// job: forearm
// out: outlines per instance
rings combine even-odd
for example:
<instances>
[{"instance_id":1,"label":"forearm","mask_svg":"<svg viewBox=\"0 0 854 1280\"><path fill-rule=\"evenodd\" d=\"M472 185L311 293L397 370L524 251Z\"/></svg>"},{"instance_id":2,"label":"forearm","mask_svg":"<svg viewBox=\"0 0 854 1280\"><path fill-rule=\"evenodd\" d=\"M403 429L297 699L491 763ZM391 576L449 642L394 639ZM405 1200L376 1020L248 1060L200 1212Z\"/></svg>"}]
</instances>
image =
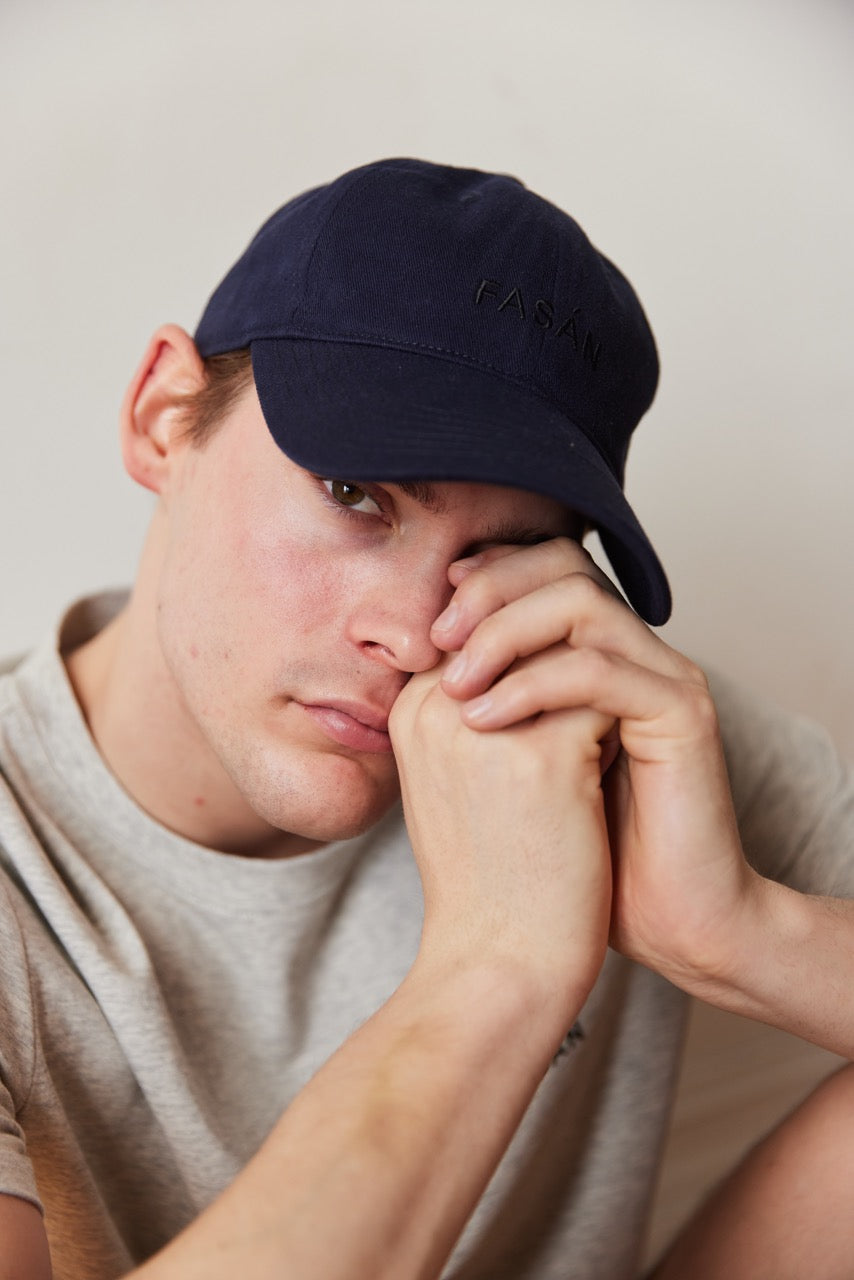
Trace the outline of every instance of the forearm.
<instances>
[{"instance_id":1,"label":"forearm","mask_svg":"<svg viewBox=\"0 0 854 1280\"><path fill-rule=\"evenodd\" d=\"M263 1147L228 1190L176 1240L134 1275L134 1280L274 1280L361 1280L366 1275L404 1280L436 1276L507 1145L556 1048L565 1018L553 1016L538 993L520 974L482 967L440 972L417 965L394 997L339 1050L291 1105Z\"/></svg>"},{"instance_id":2,"label":"forearm","mask_svg":"<svg viewBox=\"0 0 854 1280\"><path fill-rule=\"evenodd\" d=\"M752 874L742 910L722 930L719 944L669 976L697 997L725 1009L778 1027L851 1059L854 1054L854 901L807 895Z\"/></svg>"}]
</instances>

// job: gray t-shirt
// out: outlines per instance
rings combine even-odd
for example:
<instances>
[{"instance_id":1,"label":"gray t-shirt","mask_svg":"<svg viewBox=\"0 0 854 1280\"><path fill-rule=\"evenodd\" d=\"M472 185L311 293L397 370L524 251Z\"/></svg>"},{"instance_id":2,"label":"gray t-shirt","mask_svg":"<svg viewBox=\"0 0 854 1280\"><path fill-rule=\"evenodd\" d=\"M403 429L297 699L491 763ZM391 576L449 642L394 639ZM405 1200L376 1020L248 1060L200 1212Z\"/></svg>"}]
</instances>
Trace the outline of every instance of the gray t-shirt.
<instances>
[{"instance_id":1,"label":"gray t-shirt","mask_svg":"<svg viewBox=\"0 0 854 1280\"><path fill-rule=\"evenodd\" d=\"M416 956L421 920L420 884L398 808L364 836L281 862L247 859L198 846L159 826L129 798L103 763L89 735L52 638L0 682L0 1188L43 1208L57 1280L108 1280L139 1264L185 1226L236 1176L291 1100L340 1043L393 992ZM686 998L657 976L610 953L601 976L446 1269L457 1280L627 1280L634 1276L678 1063ZM854 895L854 786L823 733L720 684L716 688L746 848L760 868L810 890ZM68 649L101 626L118 601L105 598L76 607L65 620L61 642Z\"/></svg>"}]
</instances>

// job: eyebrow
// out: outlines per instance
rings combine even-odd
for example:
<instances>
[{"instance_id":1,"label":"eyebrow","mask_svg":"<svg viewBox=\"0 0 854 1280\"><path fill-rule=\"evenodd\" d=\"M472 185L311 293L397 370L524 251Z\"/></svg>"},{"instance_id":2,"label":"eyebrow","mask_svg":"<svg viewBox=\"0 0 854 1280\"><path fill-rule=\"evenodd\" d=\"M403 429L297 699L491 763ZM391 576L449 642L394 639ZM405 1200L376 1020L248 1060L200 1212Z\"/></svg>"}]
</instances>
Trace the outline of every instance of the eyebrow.
<instances>
[{"instance_id":1,"label":"eyebrow","mask_svg":"<svg viewBox=\"0 0 854 1280\"><path fill-rule=\"evenodd\" d=\"M509 521L503 521L487 528L477 540L477 546L494 545L535 545L556 537L565 530L546 529L513 523Z\"/></svg>"},{"instance_id":2,"label":"eyebrow","mask_svg":"<svg viewBox=\"0 0 854 1280\"><path fill-rule=\"evenodd\" d=\"M447 504L433 484L426 481L395 481L396 486L405 494L417 502L431 513L439 515L447 512Z\"/></svg>"},{"instance_id":3,"label":"eyebrow","mask_svg":"<svg viewBox=\"0 0 854 1280\"><path fill-rule=\"evenodd\" d=\"M477 542L478 546L489 544L535 545L562 534L580 541L586 531L586 520L577 513L567 509L565 527L560 530L544 529L503 520L488 528ZM447 503L433 483L426 481L401 481L394 482L397 488L432 514L442 515L447 511Z\"/></svg>"}]
</instances>

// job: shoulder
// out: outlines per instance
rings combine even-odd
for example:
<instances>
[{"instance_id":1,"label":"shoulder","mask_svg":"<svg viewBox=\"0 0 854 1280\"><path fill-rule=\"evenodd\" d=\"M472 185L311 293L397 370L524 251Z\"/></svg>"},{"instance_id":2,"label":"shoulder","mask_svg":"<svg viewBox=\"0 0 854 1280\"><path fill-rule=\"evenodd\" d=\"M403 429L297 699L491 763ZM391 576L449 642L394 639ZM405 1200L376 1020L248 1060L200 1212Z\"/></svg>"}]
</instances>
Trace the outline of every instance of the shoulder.
<instances>
[{"instance_id":1,"label":"shoulder","mask_svg":"<svg viewBox=\"0 0 854 1280\"><path fill-rule=\"evenodd\" d=\"M35 1055L35 1036L30 974L24 937L14 903L15 889L8 877L0 848L0 954L4 958L0 980L0 1084L4 1084L14 1102L16 1110L20 1110L27 1100L33 1076Z\"/></svg>"},{"instance_id":2,"label":"shoulder","mask_svg":"<svg viewBox=\"0 0 854 1280\"><path fill-rule=\"evenodd\" d=\"M709 681L717 709L734 802L747 856L761 872L805 890L847 896L854 894L854 778L850 764L842 758L826 730L807 718L789 712L721 674L709 672Z\"/></svg>"},{"instance_id":3,"label":"shoulder","mask_svg":"<svg viewBox=\"0 0 854 1280\"><path fill-rule=\"evenodd\" d=\"M3 1257L8 1257L8 1248L15 1241L19 1215L28 1216L36 1226L39 1202L34 1172L28 1155L21 1117L31 1097L37 1072L36 1022L32 997L32 988L23 936L13 904L13 896L0 860L0 954L2 961L0 972L0 1183L11 1198L0 1195L0 1236L4 1242ZM0 1277L6 1275L0 1258ZM32 1203L24 1209L26 1200Z\"/></svg>"},{"instance_id":4,"label":"shoulder","mask_svg":"<svg viewBox=\"0 0 854 1280\"><path fill-rule=\"evenodd\" d=\"M733 784L755 785L769 767L789 773L820 772L830 759L845 773L847 768L826 730L807 717L790 712L721 673L711 670L707 674L717 710L724 746L733 771Z\"/></svg>"}]
</instances>

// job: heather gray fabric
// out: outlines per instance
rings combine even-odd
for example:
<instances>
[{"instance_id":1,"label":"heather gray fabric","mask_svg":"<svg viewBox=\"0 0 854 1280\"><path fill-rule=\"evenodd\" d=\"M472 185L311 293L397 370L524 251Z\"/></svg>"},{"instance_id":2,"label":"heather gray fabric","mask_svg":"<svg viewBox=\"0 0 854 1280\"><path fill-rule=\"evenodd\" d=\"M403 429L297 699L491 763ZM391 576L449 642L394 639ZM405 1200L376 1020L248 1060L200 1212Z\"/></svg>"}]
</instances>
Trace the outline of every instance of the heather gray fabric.
<instances>
[{"instance_id":1,"label":"heather gray fabric","mask_svg":"<svg viewBox=\"0 0 854 1280\"><path fill-rule=\"evenodd\" d=\"M420 886L398 809L366 836L280 863L245 859L196 846L157 825L133 803L107 770L89 737L52 639L0 681L0 1191L29 1199L44 1209L57 1280L109 1280L141 1262L189 1222L237 1174L298 1090L347 1035L391 994L415 956L421 919ZM446 1272L459 1280L627 1280L634 1275L682 1039L686 1000L660 978L611 954L573 1036L550 1070ZM768 709L719 681L716 686L742 827L751 859L803 888L854 894L854 787L821 731ZM67 649L99 626L120 601L104 598L71 611L61 637Z\"/></svg>"}]
</instances>

